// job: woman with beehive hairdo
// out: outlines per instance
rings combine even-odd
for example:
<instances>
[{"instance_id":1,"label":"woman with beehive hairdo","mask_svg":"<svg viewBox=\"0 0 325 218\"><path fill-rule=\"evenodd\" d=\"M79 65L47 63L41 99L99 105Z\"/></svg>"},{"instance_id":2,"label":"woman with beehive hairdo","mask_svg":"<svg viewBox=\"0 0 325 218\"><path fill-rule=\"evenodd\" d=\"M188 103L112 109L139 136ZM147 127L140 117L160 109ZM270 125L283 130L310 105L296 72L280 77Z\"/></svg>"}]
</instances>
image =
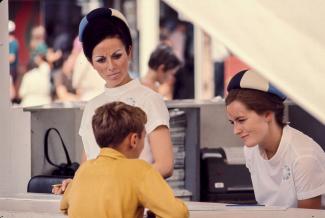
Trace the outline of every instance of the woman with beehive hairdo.
<instances>
[{"instance_id":1,"label":"woman with beehive hairdo","mask_svg":"<svg viewBox=\"0 0 325 218\"><path fill-rule=\"evenodd\" d=\"M144 86L137 80L130 77L128 71L129 63L131 59L132 47L132 40L128 24L125 18L119 11L109 8L97 8L86 15L81 21L79 27L79 38L82 43L84 53L88 60L101 77L106 81L104 92L86 103L83 114L79 131L83 144L85 154L83 159L91 159L96 158L99 153L99 149L94 136L91 125L91 120L96 108L110 102L116 101L120 101L130 105L139 107L146 113L148 120L145 126L146 131L145 146L139 158L145 160L153 165L160 173L165 178L171 176L173 171L173 155L172 144L169 129L169 114L166 106L162 98L159 94ZM61 191L64 191L65 185Z\"/></svg>"},{"instance_id":2,"label":"woman with beehive hairdo","mask_svg":"<svg viewBox=\"0 0 325 218\"><path fill-rule=\"evenodd\" d=\"M245 70L236 74L231 80L227 88L228 92L226 99L226 110L229 120L233 126L234 133L241 138L244 144L244 152L246 161L246 165L250 172L256 199L258 203L269 206L278 206L320 209L321 205L321 195L325 193L325 154L321 147L314 141L306 135L283 122L284 106L283 102L286 97L278 90L256 72L252 70Z\"/></svg>"}]
</instances>

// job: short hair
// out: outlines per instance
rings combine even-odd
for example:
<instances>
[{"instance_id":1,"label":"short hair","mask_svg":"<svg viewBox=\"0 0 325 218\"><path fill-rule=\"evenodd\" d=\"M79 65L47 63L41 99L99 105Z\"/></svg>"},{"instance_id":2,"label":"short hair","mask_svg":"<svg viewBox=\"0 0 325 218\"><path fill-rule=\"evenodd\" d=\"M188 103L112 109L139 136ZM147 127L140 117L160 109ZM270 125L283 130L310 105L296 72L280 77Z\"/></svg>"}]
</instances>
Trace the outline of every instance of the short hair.
<instances>
[{"instance_id":1,"label":"short hair","mask_svg":"<svg viewBox=\"0 0 325 218\"><path fill-rule=\"evenodd\" d=\"M123 15L115 11L118 11L114 9L104 8L97 8L86 15L80 23L79 30L79 37L82 43L84 53L90 63L92 63L92 55L94 47L98 44L105 39L110 38L117 38L121 40L128 55L132 46L132 39L131 35L130 30ZM115 14L116 12L120 14L117 17Z\"/></svg>"},{"instance_id":2,"label":"short hair","mask_svg":"<svg viewBox=\"0 0 325 218\"><path fill-rule=\"evenodd\" d=\"M97 143L101 148L110 146L115 147L121 143L129 133L136 133L140 137L145 127L144 126L147 121L146 115L144 111L138 107L128 105L122 102L113 102L104 105L96 109L95 113L92 119L92 126L95 138Z\"/></svg>"},{"instance_id":3,"label":"short hair","mask_svg":"<svg viewBox=\"0 0 325 218\"><path fill-rule=\"evenodd\" d=\"M276 123L281 127L285 126L285 123L283 122L284 112L284 107L283 100L277 96L273 94L259 90L242 88L243 89L231 89L228 94L225 100L226 106L230 104L235 101L238 101L245 105L247 109L252 110L258 114L261 115L264 113L269 111L274 112L275 116Z\"/></svg>"},{"instance_id":4,"label":"short hair","mask_svg":"<svg viewBox=\"0 0 325 218\"><path fill-rule=\"evenodd\" d=\"M151 69L156 70L157 70L160 65L162 65L164 66L163 70L165 71L173 69L181 65L181 62L172 49L173 48L165 44L161 44L157 46L155 50L151 53L148 64Z\"/></svg>"}]
</instances>

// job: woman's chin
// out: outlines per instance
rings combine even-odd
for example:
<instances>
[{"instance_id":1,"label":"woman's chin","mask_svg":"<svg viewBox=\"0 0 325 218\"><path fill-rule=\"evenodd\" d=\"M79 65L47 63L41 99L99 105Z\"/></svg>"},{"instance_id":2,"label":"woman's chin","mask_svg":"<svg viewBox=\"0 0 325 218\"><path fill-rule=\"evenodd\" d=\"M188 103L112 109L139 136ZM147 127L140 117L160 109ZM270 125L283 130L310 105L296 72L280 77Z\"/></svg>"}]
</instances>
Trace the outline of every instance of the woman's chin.
<instances>
[{"instance_id":1,"label":"woman's chin","mask_svg":"<svg viewBox=\"0 0 325 218\"><path fill-rule=\"evenodd\" d=\"M243 142L246 147L252 147L256 146L256 143L255 142L251 142L247 140L244 140Z\"/></svg>"},{"instance_id":2,"label":"woman's chin","mask_svg":"<svg viewBox=\"0 0 325 218\"><path fill-rule=\"evenodd\" d=\"M114 88L120 86L120 82L118 81L113 81L111 80L107 81L106 79L106 87L110 88Z\"/></svg>"},{"instance_id":3,"label":"woman's chin","mask_svg":"<svg viewBox=\"0 0 325 218\"><path fill-rule=\"evenodd\" d=\"M120 79L119 75L114 75L110 76L105 76L104 79L107 83L111 83L109 84L115 83L120 80Z\"/></svg>"},{"instance_id":4,"label":"woman's chin","mask_svg":"<svg viewBox=\"0 0 325 218\"><path fill-rule=\"evenodd\" d=\"M113 77L105 78L106 84L106 85L108 88L112 88L120 86L125 84L129 82L132 79L125 77L127 78L120 77L122 76L116 76L118 77Z\"/></svg>"},{"instance_id":5,"label":"woman's chin","mask_svg":"<svg viewBox=\"0 0 325 218\"><path fill-rule=\"evenodd\" d=\"M109 88L111 88L119 86L122 82L123 81L119 78L105 78L106 83Z\"/></svg>"}]
</instances>

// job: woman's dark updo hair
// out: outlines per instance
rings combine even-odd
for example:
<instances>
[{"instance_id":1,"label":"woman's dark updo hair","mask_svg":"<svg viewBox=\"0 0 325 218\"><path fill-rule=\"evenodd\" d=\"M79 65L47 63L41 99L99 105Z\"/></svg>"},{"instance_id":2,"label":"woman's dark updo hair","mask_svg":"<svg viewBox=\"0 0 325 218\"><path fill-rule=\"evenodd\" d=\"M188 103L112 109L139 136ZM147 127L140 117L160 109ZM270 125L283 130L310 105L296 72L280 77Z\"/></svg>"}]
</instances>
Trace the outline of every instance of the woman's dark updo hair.
<instances>
[{"instance_id":1,"label":"woman's dark updo hair","mask_svg":"<svg viewBox=\"0 0 325 218\"><path fill-rule=\"evenodd\" d=\"M119 18L115 16L111 16L108 14L102 14L104 15L90 17L87 24L82 33L82 42L84 53L88 60L88 61L92 63L92 55L94 47L102 41L107 38L119 38L124 45L127 54L129 54L132 46L132 40L129 28L125 22ZM91 12L87 16L87 17L93 12ZM94 10L100 10L99 8Z\"/></svg>"},{"instance_id":2,"label":"woman's dark updo hair","mask_svg":"<svg viewBox=\"0 0 325 218\"><path fill-rule=\"evenodd\" d=\"M268 111L274 112L275 116L275 119L277 123L280 127L284 127L286 125L283 121L284 113L284 107L283 100L277 96L273 94L257 90L251 89L247 89L243 88L245 89L234 89L230 90L225 100L227 106L233 102L236 101L240 102L245 105L247 109L255 111L257 114L261 115Z\"/></svg>"}]
</instances>

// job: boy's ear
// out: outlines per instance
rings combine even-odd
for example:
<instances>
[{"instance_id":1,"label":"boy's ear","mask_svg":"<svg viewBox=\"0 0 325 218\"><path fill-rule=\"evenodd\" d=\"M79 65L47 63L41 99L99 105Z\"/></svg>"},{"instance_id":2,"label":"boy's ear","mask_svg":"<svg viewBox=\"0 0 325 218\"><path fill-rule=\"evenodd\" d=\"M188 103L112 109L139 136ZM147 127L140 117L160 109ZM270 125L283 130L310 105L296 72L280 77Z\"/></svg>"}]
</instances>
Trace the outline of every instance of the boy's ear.
<instances>
[{"instance_id":1,"label":"boy's ear","mask_svg":"<svg viewBox=\"0 0 325 218\"><path fill-rule=\"evenodd\" d=\"M136 147L138 143L138 138L139 138L138 134L134 133L130 133L130 137L129 135L130 139L130 146L132 149Z\"/></svg>"}]
</instances>

